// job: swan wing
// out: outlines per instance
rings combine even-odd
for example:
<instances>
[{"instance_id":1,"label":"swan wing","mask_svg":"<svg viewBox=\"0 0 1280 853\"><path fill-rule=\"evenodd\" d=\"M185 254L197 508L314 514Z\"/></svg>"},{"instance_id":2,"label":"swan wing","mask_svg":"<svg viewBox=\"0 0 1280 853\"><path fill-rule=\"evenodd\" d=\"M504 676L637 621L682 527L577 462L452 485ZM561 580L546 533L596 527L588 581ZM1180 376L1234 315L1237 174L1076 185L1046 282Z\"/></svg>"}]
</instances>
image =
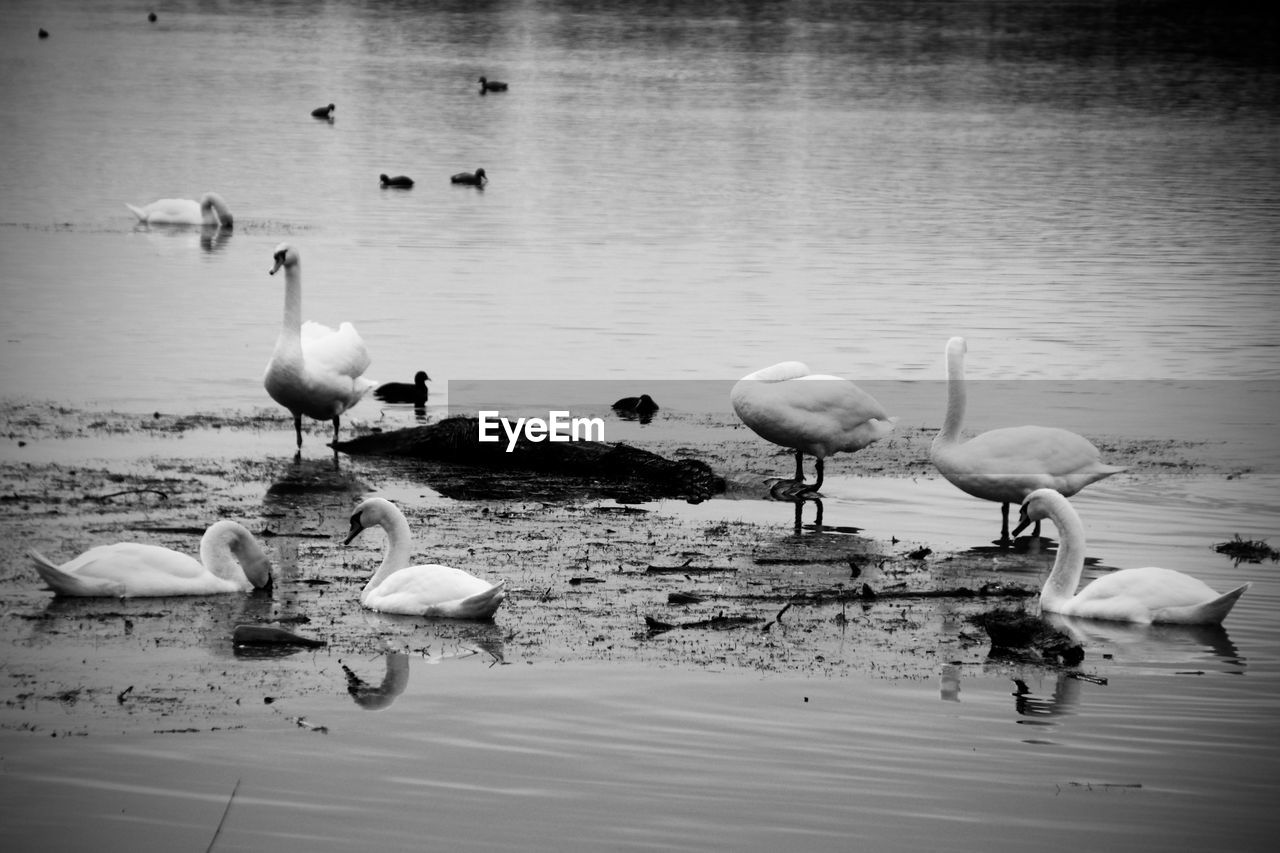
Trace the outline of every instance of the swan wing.
<instances>
[{"instance_id":1,"label":"swan wing","mask_svg":"<svg viewBox=\"0 0 1280 853\"><path fill-rule=\"evenodd\" d=\"M200 203L194 199L159 199L141 208L127 205L142 222L157 224L202 224L204 220Z\"/></svg>"},{"instance_id":2,"label":"swan wing","mask_svg":"<svg viewBox=\"0 0 1280 853\"><path fill-rule=\"evenodd\" d=\"M462 570L442 565L419 565L401 569L388 576L375 588L367 592L362 603L368 608L384 612L418 615L456 616L460 610L475 609L464 603L478 596L481 601L489 601L496 596L498 601L492 603L493 610L505 595L502 583L491 584Z\"/></svg>"},{"instance_id":3,"label":"swan wing","mask_svg":"<svg viewBox=\"0 0 1280 853\"><path fill-rule=\"evenodd\" d=\"M345 322L336 330L319 323L308 321L302 324L301 338L304 360L315 370L320 370L351 379L360 378L371 362L366 346L360 335L350 323Z\"/></svg>"},{"instance_id":4,"label":"swan wing","mask_svg":"<svg viewBox=\"0 0 1280 853\"><path fill-rule=\"evenodd\" d=\"M195 558L160 546L134 543L119 543L93 548L61 566L56 566L36 553L31 554L42 577L50 587L61 594L83 596L134 596L138 597L197 594L231 590L233 585L214 576Z\"/></svg>"},{"instance_id":5,"label":"swan wing","mask_svg":"<svg viewBox=\"0 0 1280 853\"><path fill-rule=\"evenodd\" d=\"M1213 610L1205 608L1223 598L1232 597L1226 605L1227 612L1246 587L1240 588L1222 596L1198 578L1172 570L1153 567L1120 570L1100 577L1086 586L1059 609L1061 613L1100 619L1139 622L1204 622ZM1226 615L1224 610L1217 621Z\"/></svg>"}]
</instances>

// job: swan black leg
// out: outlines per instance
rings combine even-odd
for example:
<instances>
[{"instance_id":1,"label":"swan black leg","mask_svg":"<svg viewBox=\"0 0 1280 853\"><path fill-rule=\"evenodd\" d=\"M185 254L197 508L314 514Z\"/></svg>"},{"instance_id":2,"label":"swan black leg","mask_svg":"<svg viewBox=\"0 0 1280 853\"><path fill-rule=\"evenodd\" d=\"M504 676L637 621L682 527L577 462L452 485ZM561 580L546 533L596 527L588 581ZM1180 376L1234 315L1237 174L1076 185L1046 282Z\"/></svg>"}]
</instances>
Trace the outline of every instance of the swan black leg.
<instances>
[{"instance_id":1,"label":"swan black leg","mask_svg":"<svg viewBox=\"0 0 1280 853\"><path fill-rule=\"evenodd\" d=\"M340 419L336 415L333 419L334 433L333 440L333 444L336 444L339 440L339 429Z\"/></svg>"},{"instance_id":2,"label":"swan black leg","mask_svg":"<svg viewBox=\"0 0 1280 853\"><path fill-rule=\"evenodd\" d=\"M302 444L302 417L300 413L294 415L294 423L298 450L301 450Z\"/></svg>"},{"instance_id":3,"label":"swan black leg","mask_svg":"<svg viewBox=\"0 0 1280 853\"><path fill-rule=\"evenodd\" d=\"M1000 539L995 543L1005 547L1010 543L1009 528L1009 512L1010 504L1004 501L1001 506L1002 520L1002 529Z\"/></svg>"}]
</instances>

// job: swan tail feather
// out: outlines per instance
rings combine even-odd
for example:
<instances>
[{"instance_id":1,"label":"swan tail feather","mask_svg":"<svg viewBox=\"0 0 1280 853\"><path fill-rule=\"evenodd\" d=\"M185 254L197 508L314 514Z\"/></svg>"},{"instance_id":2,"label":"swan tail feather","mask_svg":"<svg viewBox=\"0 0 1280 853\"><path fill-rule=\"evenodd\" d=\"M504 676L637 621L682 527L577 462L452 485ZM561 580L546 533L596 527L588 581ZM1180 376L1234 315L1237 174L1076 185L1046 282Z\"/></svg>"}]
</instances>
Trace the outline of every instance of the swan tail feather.
<instances>
[{"instance_id":1,"label":"swan tail feather","mask_svg":"<svg viewBox=\"0 0 1280 853\"><path fill-rule=\"evenodd\" d=\"M125 593L124 585L118 583L100 580L89 581L64 570L36 550L32 549L27 552L41 578L51 590L60 595L87 597L123 597Z\"/></svg>"},{"instance_id":2,"label":"swan tail feather","mask_svg":"<svg viewBox=\"0 0 1280 853\"><path fill-rule=\"evenodd\" d=\"M496 611L506 596L505 581L500 581L488 589L454 603L450 608L449 615L455 618L482 619L490 618Z\"/></svg>"},{"instance_id":3,"label":"swan tail feather","mask_svg":"<svg viewBox=\"0 0 1280 853\"><path fill-rule=\"evenodd\" d=\"M1206 618L1206 624L1220 624L1227 616L1238 600L1252 584L1246 583L1234 589L1205 604L1202 611Z\"/></svg>"},{"instance_id":4,"label":"swan tail feather","mask_svg":"<svg viewBox=\"0 0 1280 853\"><path fill-rule=\"evenodd\" d=\"M1169 624L1220 625L1242 595L1252 584L1246 583L1234 589L1206 602L1193 605L1166 608L1152 614L1152 622Z\"/></svg>"}]
</instances>

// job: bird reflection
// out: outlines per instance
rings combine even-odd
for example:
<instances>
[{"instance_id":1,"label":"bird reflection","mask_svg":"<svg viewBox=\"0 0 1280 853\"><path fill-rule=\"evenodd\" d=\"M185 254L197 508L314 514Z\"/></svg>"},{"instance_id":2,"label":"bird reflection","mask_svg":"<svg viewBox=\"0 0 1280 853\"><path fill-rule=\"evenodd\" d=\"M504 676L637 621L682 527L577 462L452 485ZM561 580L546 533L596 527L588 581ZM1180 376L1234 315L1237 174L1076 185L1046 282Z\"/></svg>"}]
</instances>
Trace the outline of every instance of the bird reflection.
<instances>
[{"instance_id":1,"label":"bird reflection","mask_svg":"<svg viewBox=\"0 0 1280 853\"><path fill-rule=\"evenodd\" d=\"M1167 668L1203 667L1206 663L1216 664L1224 674L1241 674L1245 666L1245 659L1222 625L1145 624L1099 620L1053 614L1043 614L1050 624L1090 650L1093 655L1111 655L1114 660L1129 666Z\"/></svg>"},{"instance_id":2,"label":"bird reflection","mask_svg":"<svg viewBox=\"0 0 1280 853\"><path fill-rule=\"evenodd\" d=\"M389 707L394 701L407 687L409 675L409 662L407 653L388 651L384 654L385 664L385 672L381 683L375 687L362 679L350 668L345 664L341 664L347 680L347 689L356 704L367 710L380 710Z\"/></svg>"},{"instance_id":3,"label":"bird reflection","mask_svg":"<svg viewBox=\"0 0 1280 853\"><path fill-rule=\"evenodd\" d=\"M1015 698L1015 710L1019 716L1038 718L1047 718L1071 713L1080 700L1081 680L1073 672L1058 672L1052 695L1046 697L1034 693L1022 678L1014 678L1015 690L1012 694Z\"/></svg>"}]
</instances>

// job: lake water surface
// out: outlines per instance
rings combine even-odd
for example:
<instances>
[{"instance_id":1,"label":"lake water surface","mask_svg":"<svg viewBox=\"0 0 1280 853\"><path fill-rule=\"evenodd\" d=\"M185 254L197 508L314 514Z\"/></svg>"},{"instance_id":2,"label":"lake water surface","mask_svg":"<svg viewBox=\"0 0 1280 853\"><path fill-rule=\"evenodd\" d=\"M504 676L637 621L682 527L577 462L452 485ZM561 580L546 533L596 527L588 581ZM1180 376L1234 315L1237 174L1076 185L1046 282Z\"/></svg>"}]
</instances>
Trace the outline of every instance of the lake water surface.
<instances>
[{"instance_id":1,"label":"lake water surface","mask_svg":"<svg viewBox=\"0 0 1280 853\"><path fill-rule=\"evenodd\" d=\"M266 274L282 240L302 252L305 318L358 326L380 381L431 372L434 400L462 380L725 381L784 358L859 380L937 382L946 338L968 336L971 375L981 380L1083 380L1064 404L1086 432L1095 389L1165 388L1149 430L1133 406L1121 434L1164 436L1182 429L1176 391L1214 389L1197 400L1255 400L1246 379L1275 394L1280 290L1280 72L1275 13L1262 4L941 2L226 2L145 4L15 0L0 31L0 396L145 412L248 410L272 405L260 383L280 320L282 282ZM126 848L201 849L238 779L243 780L216 849L988 849L1270 849L1280 760L1274 736L1280 681L1280 592L1272 565L1232 567L1205 549L1205 529L1277 533L1275 480L1235 481L1186 481L1161 492L1140 481L1098 486L1092 528L1117 566L1151 553L1220 585L1237 576L1255 581L1222 635L1110 632L1104 686L1035 672L1021 693L1007 671L927 683L542 663L490 668L477 659L411 663L407 689L384 711L357 709L345 696L309 698L297 711L332 727L328 737L301 730L40 741L6 732L0 813L17 846ZM981 510L945 484L930 492L934 518L901 504L899 486L834 479L827 513L875 525L895 516L959 539ZM137 227L123 204L221 193L237 217L233 231ZM714 502L679 512L763 518L776 504ZM1241 401L1224 417L1261 443L1267 411ZM484 191L450 185L448 175L482 166L491 179ZM938 409L903 402L904 423L937 426ZM1190 438L1213 438L1215 407L1199 406ZM380 172L415 177L410 191L380 189ZM479 96L478 76L509 81L510 92ZM312 119L311 108L334 102L334 122ZM995 426L1024 412L989 408ZM380 417L368 401L353 416Z\"/></svg>"}]
</instances>

